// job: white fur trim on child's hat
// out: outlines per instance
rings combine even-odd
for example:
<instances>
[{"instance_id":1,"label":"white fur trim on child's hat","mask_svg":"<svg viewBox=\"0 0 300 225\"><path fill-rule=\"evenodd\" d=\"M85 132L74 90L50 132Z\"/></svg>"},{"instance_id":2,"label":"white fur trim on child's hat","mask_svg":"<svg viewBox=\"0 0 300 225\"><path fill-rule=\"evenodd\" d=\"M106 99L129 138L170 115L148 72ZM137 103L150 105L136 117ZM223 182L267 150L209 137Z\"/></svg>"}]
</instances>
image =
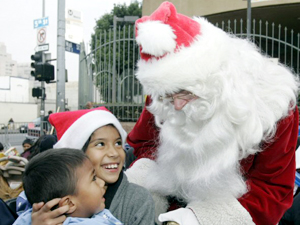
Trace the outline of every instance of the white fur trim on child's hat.
<instances>
[{"instance_id":1,"label":"white fur trim on child's hat","mask_svg":"<svg viewBox=\"0 0 300 225\"><path fill-rule=\"evenodd\" d=\"M59 115L60 117L59 113L51 114L51 119L49 119L52 125L57 129L63 132L62 136L57 138L60 140L54 145L54 148L61 148L66 147L70 148L81 149L92 134L95 130L99 128L109 124L113 124L118 131L122 139L122 144L124 148L127 134L118 120L112 113L106 110L93 110L84 110L87 112L78 118L76 118L80 110L76 111L71 111L66 114L61 116L65 117L65 120L74 120L71 115L73 114L75 118L75 121L68 127L61 124L61 117L57 121L55 120Z\"/></svg>"}]
</instances>

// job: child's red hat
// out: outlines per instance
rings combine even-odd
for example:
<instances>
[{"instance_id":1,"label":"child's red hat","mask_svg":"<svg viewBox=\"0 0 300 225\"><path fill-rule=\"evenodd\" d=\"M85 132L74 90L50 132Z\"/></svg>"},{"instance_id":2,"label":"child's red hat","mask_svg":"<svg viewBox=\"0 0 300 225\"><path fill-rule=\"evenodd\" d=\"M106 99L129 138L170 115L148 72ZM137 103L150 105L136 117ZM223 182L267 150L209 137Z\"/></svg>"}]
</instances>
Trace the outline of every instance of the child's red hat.
<instances>
[{"instance_id":1,"label":"child's red hat","mask_svg":"<svg viewBox=\"0 0 300 225\"><path fill-rule=\"evenodd\" d=\"M92 134L95 130L101 127L106 125L111 124L117 129L122 139L122 143L124 148L127 134L118 120L109 110L104 107L98 107L98 108L82 110L61 112L59 113L54 113L49 116L49 122L55 127L57 134L58 142L54 146L54 148L64 148L62 147L81 149Z\"/></svg>"}]
</instances>

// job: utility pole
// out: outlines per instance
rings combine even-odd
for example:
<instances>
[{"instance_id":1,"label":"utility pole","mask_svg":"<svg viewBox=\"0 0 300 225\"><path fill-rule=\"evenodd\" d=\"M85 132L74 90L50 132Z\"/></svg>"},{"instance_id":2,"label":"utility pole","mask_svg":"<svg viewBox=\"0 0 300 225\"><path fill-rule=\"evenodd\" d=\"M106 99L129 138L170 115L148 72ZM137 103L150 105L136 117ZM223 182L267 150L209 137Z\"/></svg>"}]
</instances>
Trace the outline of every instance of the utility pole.
<instances>
[{"instance_id":1,"label":"utility pole","mask_svg":"<svg viewBox=\"0 0 300 225\"><path fill-rule=\"evenodd\" d=\"M41 120L40 125L41 126L40 129L40 134L41 136L44 135L44 129L43 131L44 126L44 122L45 108L45 81L41 81L41 88L42 92L41 103L40 116ZM46 17L45 16L45 0L43 0L42 9L42 18ZM45 59L44 58L44 54L42 54L43 61L43 63Z\"/></svg>"},{"instance_id":2,"label":"utility pole","mask_svg":"<svg viewBox=\"0 0 300 225\"><path fill-rule=\"evenodd\" d=\"M65 111L65 0L57 0L58 4L58 15L57 22L58 20L57 37L57 87L56 104L56 108L60 108L60 111Z\"/></svg>"}]
</instances>

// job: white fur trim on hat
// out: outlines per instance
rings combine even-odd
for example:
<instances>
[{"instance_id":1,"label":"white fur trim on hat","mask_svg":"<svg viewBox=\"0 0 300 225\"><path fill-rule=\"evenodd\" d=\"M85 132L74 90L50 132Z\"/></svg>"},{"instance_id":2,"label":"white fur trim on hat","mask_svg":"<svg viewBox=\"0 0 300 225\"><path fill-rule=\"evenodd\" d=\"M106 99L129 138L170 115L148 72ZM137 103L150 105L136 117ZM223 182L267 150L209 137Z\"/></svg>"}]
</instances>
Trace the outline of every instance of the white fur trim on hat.
<instances>
[{"instance_id":1,"label":"white fur trim on hat","mask_svg":"<svg viewBox=\"0 0 300 225\"><path fill-rule=\"evenodd\" d=\"M136 38L137 43L141 46L142 46L142 52L151 55L158 57L162 56L166 54L174 51L176 47L176 35L175 35L171 26L163 23L160 21L145 21L147 22L137 24L138 28L138 35Z\"/></svg>"},{"instance_id":2,"label":"white fur trim on hat","mask_svg":"<svg viewBox=\"0 0 300 225\"><path fill-rule=\"evenodd\" d=\"M82 149L82 148L88 139L95 130L101 127L109 124L113 124L118 131L122 139L122 144L124 148L127 134L118 120L113 114L107 111L101 110L95 110L90 112L83 115L72 124L65 132L61 138L54 146L54 148L61 148L65 147L78 149Z\"/></svg>"}]
</instances>

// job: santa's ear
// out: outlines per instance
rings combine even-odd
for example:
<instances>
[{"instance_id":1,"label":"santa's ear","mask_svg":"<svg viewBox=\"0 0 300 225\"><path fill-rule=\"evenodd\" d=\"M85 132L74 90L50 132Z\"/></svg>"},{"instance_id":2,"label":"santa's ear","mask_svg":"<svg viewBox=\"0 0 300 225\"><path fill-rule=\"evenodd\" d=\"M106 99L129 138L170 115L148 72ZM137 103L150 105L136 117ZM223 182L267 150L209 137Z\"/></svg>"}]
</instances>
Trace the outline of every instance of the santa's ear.
<instances>
[{"instance_id":1,"label":"santa's ear","mask_svg":"<svg viewBox=\"0 0 300 225\"><path fill-rule=\"evenodd\" d=\"M59 201L58 206L59 204L59 208L60 207L67 205L69 206L69 210L65 213L69 214L73 213L76 209L77 207L73 198L71 197L73 196L68 195L64 197Z\"/></svg>"}]
</instances>

